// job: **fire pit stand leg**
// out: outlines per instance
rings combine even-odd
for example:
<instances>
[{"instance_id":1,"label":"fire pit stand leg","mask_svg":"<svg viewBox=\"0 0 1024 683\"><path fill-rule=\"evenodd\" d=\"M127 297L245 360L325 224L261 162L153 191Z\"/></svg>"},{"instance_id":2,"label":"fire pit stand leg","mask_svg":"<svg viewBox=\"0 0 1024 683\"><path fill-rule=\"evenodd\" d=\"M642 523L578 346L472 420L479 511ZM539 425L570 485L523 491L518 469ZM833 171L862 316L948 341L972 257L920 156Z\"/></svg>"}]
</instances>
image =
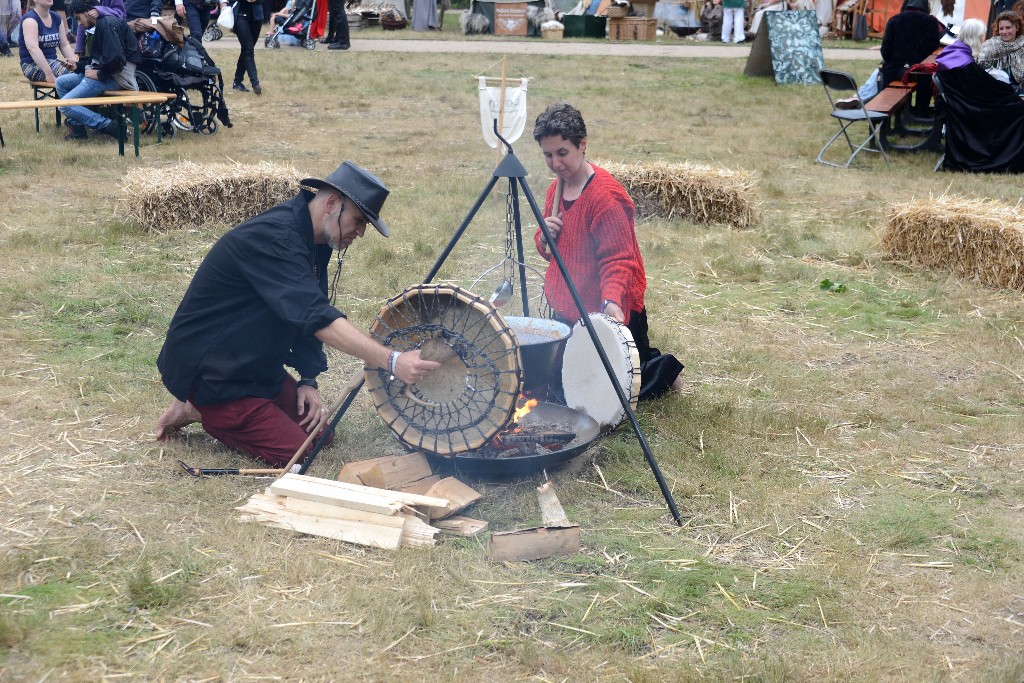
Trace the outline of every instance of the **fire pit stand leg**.
<instances>
[{"instance_id":1,"label":"fire pit stand leg","mask_svg":"<svg viewBox=\"0 0 1024 683\"><path fill-rule=\"evenodd\" d=\"M552 255L565 281L585 327L594 345L614 391L623 408L670 511L677 525L682 525L680 513L652 451L642 431L628 398L616 380L614 371L606 355L580 296L543 218L543 214L525 180L527 172L515 155L510 144L501 136L495 119L494 132L507 149L507 154L497 166L488 185L425 279L423 284L428 284L434 278L499 178L509 178L511 194L516 198L517 186L521 188L537 222L547 241ZM524 313L526 306L526 289L521 217L515 201L514 218L520 264L521 291L524 301Z\"/></svg>"}]
</instances>

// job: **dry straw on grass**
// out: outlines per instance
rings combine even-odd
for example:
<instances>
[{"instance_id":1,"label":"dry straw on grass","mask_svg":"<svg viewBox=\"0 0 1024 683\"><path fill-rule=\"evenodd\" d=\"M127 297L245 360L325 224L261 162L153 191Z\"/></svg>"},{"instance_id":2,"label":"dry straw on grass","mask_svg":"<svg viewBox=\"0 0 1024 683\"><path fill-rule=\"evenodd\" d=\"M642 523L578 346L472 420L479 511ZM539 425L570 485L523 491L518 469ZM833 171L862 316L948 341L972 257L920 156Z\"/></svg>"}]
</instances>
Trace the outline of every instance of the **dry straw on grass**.
<instances>
[{"instance_id":1,"label":"dry straw on grass","mask_svg":"<svg viewBox=\"0 0 1024 683\"><path fill-rule=\"evenodd\" d=\"M137 167L129 171L122 186L124 210L127 216L148 230L157 231L199 227L210 224L238 224L295 195L304 176L294 168L266 162L250 165L232 163L202 164L183 162L168 168Z\"/></svg>"},{"instance_id":2,"label":"dry straw on grass","mask_svg":"<svg viewBox=\"0 0 1024 683\"><path fill-rule=\"evenodd\" d=\"M682 217L699 224L723 223L738 228L753 227L759 220L758 180L755 173L688 163L651 162L627 164L598 162L625 186L634 201L639 216Z\"/></svg>"},{"instance_id":3,"label":"dry straw on grass","mask_svg":"<svg viewBox=\"0 0 1024 683\"><path fill-rule=\"evenodd\" d=\"M1024 221L1019 208L987 200L977 200L954 196L943 196L936 199L918 200L911 203L891 205L887 213L887 225L882 237L882 244L889 254L895 258L950 272L961 279L976 280L991 287L1024 290Z\"/></svg>"}]
</instances>

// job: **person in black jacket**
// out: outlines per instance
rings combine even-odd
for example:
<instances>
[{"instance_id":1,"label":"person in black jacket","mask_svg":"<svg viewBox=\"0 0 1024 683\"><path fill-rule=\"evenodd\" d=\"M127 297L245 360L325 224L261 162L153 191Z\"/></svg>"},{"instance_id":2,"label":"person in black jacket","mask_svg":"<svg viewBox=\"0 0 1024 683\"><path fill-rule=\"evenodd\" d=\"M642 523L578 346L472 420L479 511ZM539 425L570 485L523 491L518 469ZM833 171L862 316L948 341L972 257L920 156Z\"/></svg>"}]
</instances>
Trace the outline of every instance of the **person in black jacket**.
<instances>
[{"instance_id":1,"label":"person in black jacket","mask_svg":"<svg viewBox=\"0 0 1024 683\"><path fill-rule=\"evenodd\" d=\"M868 102L892 81L901 79L909 67L922 62L942 45L940 40L946 32L946 27L930 13L928 0L906 0L901 11L887 21L881 47L882 64L870 76L857 93L861 102ZM837 102L837 108L855 108L854 97Z\"/></svg>"},{"instance_id":2,"label":"person in black jacket","mask_svg":"<svg viewBox=\"0 0 1024 683\"><path fill-rule=\"evenodd\" d=\"M58 78L55 85L59 98L66 99L96 97L108 90L138 90L135 74L136 66L142 59L136 39L124 19L109 15L92 16L98 0L70 0L67 5L68 9L82 26L95 29L88 62L83 73L69 73ZM71 130L68 138L86 138L86 127L114 137L119 136L117 123L86 107L71 106L59 108L67 119Z\"/></svg>"},{"instance_id":3,"label":"person in black jacket","mask_svg":"<svg viewBox=\"0 0 1024 683\"><path fill-rule=\"evenodd\" d=\"M233 228L217 241L203 260L173 318L157 363L164 383L174 399L157 421L155 437L163 442L178 428L201 419L204 430L223 443L279 467L297 452L325 412L315 378L328 368L323 343L362 360L369 366L389 369L392 375L411 385L440 365L420 358L419 351L400 353L384 347L351 324L329 301L327 268L333 250L344 251L372 224L385 238L390 233L378 214L389 192L379 179L350 162L345 162L325 180L305 179L301 185L318 188L316 194L302 189L297 196ZM284 366L296 369L298 381Z\"/></svg>"}]
</instances>

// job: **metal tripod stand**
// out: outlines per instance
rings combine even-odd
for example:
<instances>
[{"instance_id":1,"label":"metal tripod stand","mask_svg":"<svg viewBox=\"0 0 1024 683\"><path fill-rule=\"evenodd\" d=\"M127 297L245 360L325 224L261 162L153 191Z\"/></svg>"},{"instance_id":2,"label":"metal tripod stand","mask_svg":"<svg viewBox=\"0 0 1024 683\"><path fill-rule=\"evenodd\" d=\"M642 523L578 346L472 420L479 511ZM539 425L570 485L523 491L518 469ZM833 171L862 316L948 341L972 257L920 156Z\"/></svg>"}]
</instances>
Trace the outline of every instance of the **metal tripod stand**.
<instances>
[{"instance_id":1,"label":"metal tripod stand","mask_svg":"<svg viewBox=\"0 0 1024 683\"><path fill-rule=\"evenodd\" d=\"M518 200L520 190L527 201L541 230L546 238L551 254L565 281L584 325L593 343L610 382L637 438L675 522L681 526L682 521L674 499L633 411L628 398L615 379L615 373L601 344L580 296L562 258L555 241L550 234L544 221L542 212L525 180L527 172L515 155L510 144L500 134L495 120L494 132L506 149L507 154L494 171L490 181L424 280L424 284L428 284L434 279L494 187L501 178L507 178L512 201L515 238L518 258L521 295L524 315L529 317L529 310L521 219Z\"/></svg>"}]
</instances>

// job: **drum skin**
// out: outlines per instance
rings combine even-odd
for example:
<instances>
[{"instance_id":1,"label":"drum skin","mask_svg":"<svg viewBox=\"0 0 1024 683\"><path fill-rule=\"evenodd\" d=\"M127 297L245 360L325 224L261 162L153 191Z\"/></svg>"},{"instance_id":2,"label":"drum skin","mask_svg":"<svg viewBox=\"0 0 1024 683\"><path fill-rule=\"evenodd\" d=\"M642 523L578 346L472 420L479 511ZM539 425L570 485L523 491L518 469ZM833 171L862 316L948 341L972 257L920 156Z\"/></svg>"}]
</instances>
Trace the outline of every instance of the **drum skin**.
<instances>
[{"instance_id":1,"label":"drum skin","mask_svg":"<svg viewBox=\"0 0 1024 683\"><path fill-rule=\"evenodd\" d=\"M384 345L399 351L427 348L446 357L441 367L414 385L407 385L384 369L368 368L365 373L367 387L377 411L401 442L412 448L443 454L467 452L482 447L511 420L522 386L521 362L515 335L497 312L486 300L456 286L448 285L417 285L386 302L370 329L371 335Z\"/></svg>"},{"instance_id":2,"label":"drum skin","mask_svg":"<svg viewBox=\"0 0 1024 683\"><path fill-rule=\"evenodd\" d=\"M580 321L573 328L572 335L566 343L562 367L562 383L567 406L585 413L593 418L606 430L616 427L625 416L625 410L618 398L585 325ZM597 313L589 315L591 322L619 385L634 409L636 405L641 385L641 372L639 354L628 327L616 322L607 315Z\"/></svg>"}]
</instances>

